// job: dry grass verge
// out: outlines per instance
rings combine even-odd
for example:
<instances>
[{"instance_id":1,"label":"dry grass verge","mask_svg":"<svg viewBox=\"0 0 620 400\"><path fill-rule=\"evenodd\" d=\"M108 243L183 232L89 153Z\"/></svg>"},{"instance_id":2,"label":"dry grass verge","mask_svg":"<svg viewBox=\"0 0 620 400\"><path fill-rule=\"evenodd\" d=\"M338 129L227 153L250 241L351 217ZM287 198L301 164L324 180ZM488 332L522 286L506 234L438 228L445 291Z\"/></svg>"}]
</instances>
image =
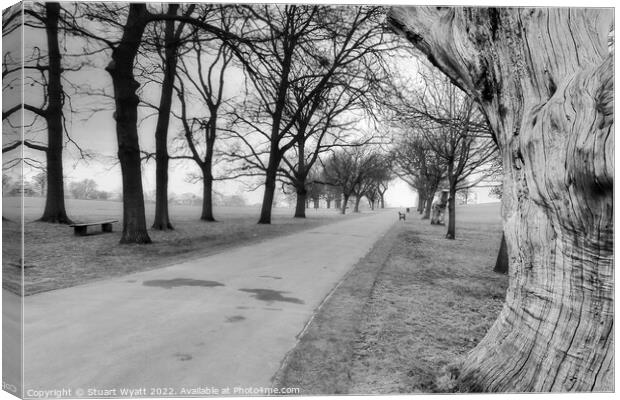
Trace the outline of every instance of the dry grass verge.
<instances>
[{"instance_id":1,"label":"dry grass verge","mask_svg":"<svg viewBox=\"0 0 620 400\"><path fill-rule=\"evenodd\" d=\"M171 217L175 230L166 232L149 230L153 245L119 245L120 235L120 224L115 224L115 232L108 234L96 234L83 237L74 237L72 228L62 225L37 222L40 209L34 202L42 199L27 199L24 236L25 246L25 295L73 286L95 280L158 268L222 251L229 248L248 244L313 228L325 224L341 221L345 218L354 218L364 214L342 216L335 210L308 210L306 219L292 219L293 209L275 209L271 225L257 225L259 209L246 207L215 209L218 222L212 223L199 221L200 207L178 206L171 207ZM21 284L20 249L20 230L19 217L6 208L13 198L4 199L5 207L4 213L11 221L3 221L3 287L15 293L19 293ZM119 217L122 213L121 204L113 202L69 200L67 206L74 221L94 221ZM151 220L152 208L147 207L147 219Z\"/></svg>"},{"instance_id":2,"label":"dry grass verge","mask_svg":"<svg viewBox=\"0 0 620 400\"><path fill-rule=\"evenodd\" d=\"M354 352L354 339L359 335L358 328L362 320L365 305L371 293L378 274L385 264L402 228L396 225L375 244L371 250L339 284L332 292L330 296L322 305L302 336L299 343L287 356L284 367L274 376L274 387L297 387L302 388L301 394L342 394L347 392L351 382L350 365Z\"/></svg>"},{"instance_id":3,"label":"dry grass verge","mask_svg":"<svg viewBox=\"0 0 620 400\"><path fill-rule=\"evenodd\" d=\"M449 374L486 333L501 309L507 286L507 277L492 272L501 237L497 206L460 207L457 216L457 240L444 240L445 227L433 226L414 217L398 225L356 266L318 313L276 379L279 385L300 387L303 394L328 393L383 394L451 391Z\"/></svg>"}]
</instances>

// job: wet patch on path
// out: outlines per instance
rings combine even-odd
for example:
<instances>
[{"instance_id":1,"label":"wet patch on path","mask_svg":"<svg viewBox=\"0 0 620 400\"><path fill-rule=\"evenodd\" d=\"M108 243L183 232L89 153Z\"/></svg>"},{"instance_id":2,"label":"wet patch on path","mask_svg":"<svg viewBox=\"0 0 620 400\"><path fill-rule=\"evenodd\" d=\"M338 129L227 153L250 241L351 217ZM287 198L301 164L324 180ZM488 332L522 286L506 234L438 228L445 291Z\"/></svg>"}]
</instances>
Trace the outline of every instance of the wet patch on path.
<instances>
[{"instance_id":1,"label":"wet patch on path","mask_svg":"<svg viewBox=\"0 0 620 400\"><path fill-rule=\"evenodd\" d=\"M143 286L160 287L170 289L176 287L188 286L207 287L213 287L224 286L224 284L215 281L180 278L173 278L175 279L161 280L152 280L144 281Z\"/></svg>"},{"instance_id":2,"label":"wet patch on path","mask_svg":"<svg viewBox=\"0 0 620 400\"><path fill-rule=\"evenodd\" d=\"M233 316L227 317L226 322L231 323L239 322L244 320L247 319L243 316L239 315L235 315Z\"/></svg>"},{"instance_id":3,"label":"wet patch on path","mask_svg":"<svg viewBox=\"0 0 620 400\"><path fill-rule=\"evenodd\" d=\"M188 361L192 359L193 358L192 355L184 353L175 353L174 356L178 361Z\"/></svg>"},{"instance_id":4,"label":"wet patch on path","mask_svg":"<svg viewBox=\"0 0 620 400\"><path fill-rule=\"evenodd\" d=\"M269 302L269 303L277 301L282 302L288 302L298 304L304 304L303 300L293 297L287 297L282 295L289 292L282 291L278 291L270 289L238 289L241 291L254 294L254 297L259 300Z\"/></svg>"}]
</instances>

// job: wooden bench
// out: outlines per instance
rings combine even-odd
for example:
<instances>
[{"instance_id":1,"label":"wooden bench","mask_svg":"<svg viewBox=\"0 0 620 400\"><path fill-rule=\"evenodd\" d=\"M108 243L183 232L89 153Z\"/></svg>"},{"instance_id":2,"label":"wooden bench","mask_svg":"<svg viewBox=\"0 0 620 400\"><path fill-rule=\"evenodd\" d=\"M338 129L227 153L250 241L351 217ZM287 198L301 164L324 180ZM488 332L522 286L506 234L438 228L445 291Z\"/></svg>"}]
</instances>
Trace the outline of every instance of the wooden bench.
<instances>
[{"instance_id":1,"label":"wooden bench","mask_svg":"<svg viewBox=\"0 0 620 400\"><path fill-rule=\"evenodd\" d=\"M406 220L406 214L404 213L398 212L399 217L399 221L402 220Z\"/></svg>"},{"instance_id":2,"label":"wooden bench","mask_svg":"<svg viewBox=\"0 0 620 400\"><path fill-rule=\"evenodd\" d=\"M77 223L69 225L69 226L74 228L74 234L78 236L87 236L87 228L90 226L101 225L102 232L106 233L107 232L112 232L113 228L112 224L118 222L118 220L108 220L104 221L93 222L83 223Z\"/></svg>"}]
</instances>

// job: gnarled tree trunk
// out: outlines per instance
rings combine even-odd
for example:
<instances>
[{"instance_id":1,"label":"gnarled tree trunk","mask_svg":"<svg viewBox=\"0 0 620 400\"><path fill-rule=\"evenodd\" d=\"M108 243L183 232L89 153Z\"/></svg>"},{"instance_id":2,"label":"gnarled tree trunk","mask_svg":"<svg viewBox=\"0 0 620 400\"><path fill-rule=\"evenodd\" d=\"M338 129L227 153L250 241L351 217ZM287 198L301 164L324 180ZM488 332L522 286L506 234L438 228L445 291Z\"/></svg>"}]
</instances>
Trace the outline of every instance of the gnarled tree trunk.
<instances>
[{"instance_id":1,"label":"gnarled tree trunk","mask_svg":"<svg viewBox=\"0 0 620 400\"><path fill-rule=\"evenodd\" d=\"M390 23L401 32L439 68L480 103L493 129L502 153L504 174L503 219L510 264L510 282L504 307L498 319L481 342L465 359L459 380L462 391L613 391L613 143L613 55L609 53L608 40L613 13L611 9L525 8L428 8L398 7L391 10Z\"/></svg>"}]
</instances>

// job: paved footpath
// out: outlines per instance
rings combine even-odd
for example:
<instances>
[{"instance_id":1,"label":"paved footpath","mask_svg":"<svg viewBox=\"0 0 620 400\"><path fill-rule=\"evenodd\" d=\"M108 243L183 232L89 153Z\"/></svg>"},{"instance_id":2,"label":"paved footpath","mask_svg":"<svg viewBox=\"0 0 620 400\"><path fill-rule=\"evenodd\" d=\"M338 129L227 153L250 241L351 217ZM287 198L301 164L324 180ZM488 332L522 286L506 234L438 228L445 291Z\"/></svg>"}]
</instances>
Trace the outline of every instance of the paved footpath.
<instances>
[{"instance_id":1,"label":"paved footpath","mask_svg":"<svg viewBox=\"0 0 620 400\"><path fill-rule=\"evenodd\" d=\"M145 395L183 395L182 389L241 387L270 387L272 378L288 351L295 346L298 335L323 299L351 268L396 221L395 212L384 211L247 246L172 266L26 297L24 318L25 364L25 389L45 390L67 388L78 394L121 395L120 389L147 389ZM114 389L116 393L91 391Z\"/></svg>"}]
</instances>

